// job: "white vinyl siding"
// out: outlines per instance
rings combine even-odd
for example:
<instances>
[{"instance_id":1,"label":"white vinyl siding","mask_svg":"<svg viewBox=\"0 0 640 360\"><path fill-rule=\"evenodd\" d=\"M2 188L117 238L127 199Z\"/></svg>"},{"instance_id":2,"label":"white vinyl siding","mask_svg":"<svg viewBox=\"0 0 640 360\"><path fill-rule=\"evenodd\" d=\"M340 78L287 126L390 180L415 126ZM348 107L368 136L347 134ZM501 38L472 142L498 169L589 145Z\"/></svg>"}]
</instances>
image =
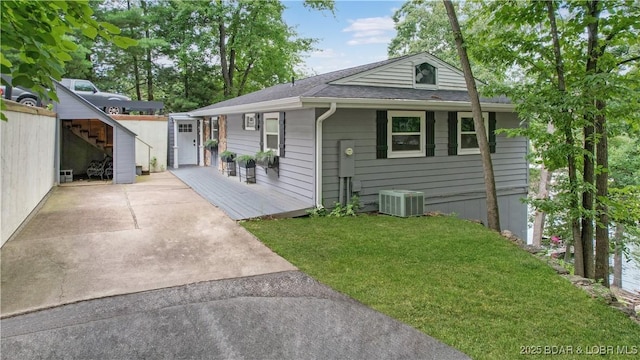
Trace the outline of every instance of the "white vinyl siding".
<instances>
[{"instance_id":1,"label":"white vinyl siding","mask_svg":"<svg viewBox=\"0 0 640 360\"><path fill-rule=\"evenodd\" d=\"M314 144L315 130L315 111L311 109L286 111L286 128L284 136L286 148L286 157L279 157L279 177L273 169L266 171L259 166L256 170L257 183L268 188L297 198L309 203L310 207L314 204L315 200L314 196L315 186L314 176L315 172L315 148ZM260 150L260 131L248 131L242 130L242 114L234 114L227 117L227 149L241 155L255 155ZM259 114L265 119L267 114Z\"/></svg>"},{"instance_id":2,"label":"white vinyl siding","mask_svg":"<svg viewBox=\"0 0 640 360\"><path fill-rule=\"evenodd\" d=\"M374 69L333 82L335 84L406 88L424 88L444 90L467 90L463 73L454 67L432 56L425 54L421 54L414 57L409 57L404 61ZM426 62L435 67L437 84L435 85L417 85L415 81L415 66Z\"/></svg>"}]
</instances>

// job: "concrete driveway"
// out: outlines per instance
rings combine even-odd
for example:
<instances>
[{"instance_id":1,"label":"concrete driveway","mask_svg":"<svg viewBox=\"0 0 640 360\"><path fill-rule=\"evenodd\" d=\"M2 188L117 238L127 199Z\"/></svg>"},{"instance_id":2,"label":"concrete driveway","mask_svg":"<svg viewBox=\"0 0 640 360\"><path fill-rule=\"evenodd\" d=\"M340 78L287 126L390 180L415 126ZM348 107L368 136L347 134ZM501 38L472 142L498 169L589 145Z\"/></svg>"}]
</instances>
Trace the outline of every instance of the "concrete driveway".
<instances>
[{"instance_id":1,"label":"concrete driveway","mask_svg":"<svg viewBox=\"0 0 640 360\"><path fill-rule=\"evenodd\" d=\"M3 317L90 299L162 288L204 281L242 277L297 269L261 243L217 208L206 201L168 171L138 178L138 183L127 185L106 185L88 181L84 187L78 182L55 188L43 206L15 238L6 243L1 250L1 302L0 313Z\"/></svg>"},{"instance_id":2,"label":"concrete driveway","mask_svg":"<svg viewBox=\"0 0 640 360\"><path fill-rule=\"evenodd\" d=\"M466 355L414 329L330 289L307 276L267 248L250 234L168 172L139 178L139 183L128 185L58 186L42 207L15 238L1 248L1 314L0 352L4 358L19 359L61 358L70 359L451 359L469 359Z\"/></svg>"}]
</instances>

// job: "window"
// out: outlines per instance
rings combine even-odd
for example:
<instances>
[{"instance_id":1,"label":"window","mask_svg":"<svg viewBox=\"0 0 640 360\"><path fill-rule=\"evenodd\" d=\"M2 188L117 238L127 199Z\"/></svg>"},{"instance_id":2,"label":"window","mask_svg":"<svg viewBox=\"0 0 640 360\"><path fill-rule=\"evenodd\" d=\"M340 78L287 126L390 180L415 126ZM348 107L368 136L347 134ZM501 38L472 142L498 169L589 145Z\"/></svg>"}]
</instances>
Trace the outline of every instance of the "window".
<instances>
[{"instance_id":1,"label":"window","mask_svg":"<svg viewBox=\"0 0 640 360\"><path fill-rule=\"evenodd\" d=\"M428 63L422 63L415 66L415 84L422 85L436 85L436 68Z\"/></svg>"},{"instance_id":2,"label":"window","mask_svg":"<svg viewBox=\"0 0 640 360\"><path fill-rule=\"evenodd\" d=\"M74 85L75 91L91 92L95 92L97 91L91 82L87 81L79 80L77 80Z\"/></svg>"},{"instance_id":3,"label":"window","mask_svg":"<svg viewBox=\"0 0 640 360\"><path fill-rule=\"evenodd\" d=\"M279 131L280 127L279 120L279 113L265 113L264 116L264 151L272 150L278 155L280 155L279 147L280 141L280 136Z\"/></svg>"},{"instance_id":4,"label":"window","mask_svg":"<svg viewBox=\"0 0 640 360\"><path fill-rule=\"evenodd\" d=\"M193 130L193 124L183 124L179 123L178 126L178 132L192 132Z\"/></svg>"},{"instance_id":5,"label":"window","mask_svg":"<svg viewBox=\"0 0 640 360\"><path fill-rule=\"evenodd\" d=\"M219 121L217 116L210 118L210 131L211 129L210 138L213 139L218 139L219 125Z\"/></svg>"},{"instance_id":6,"label":"window","mask_svg":"<svg viewBox=\"0 0 640 360\"><path fill-rule=\"evenodd\" d=\"M417 111L388 111L387 133L388 135L387 143L389 144L388 149L388 157L410 157L425 156L425 148L424 144L425 132L425 112Z\"/></svg>"},{"instance_id":7,"label":"window","mask_svg":"<svg viewBox=\"0 0 640 360\"><path fill-rule=\"evenodd\" d=\"M244 120L243 129L246 130L256 130L256 113L247 113L245 114L244 115Z\"/></svg>"},{"instance_id":8,"label":"window","mask_svg":"<svg viewBox=\"0 0 640 360\"><path fill-rule=\"evenodd\" d=\"M476 154L480 153L477 139L475 131L475 126L472 113L468 112L460 112L458 115L458 154ZM482 114L485 127L485 130L488 130L487 123L487 112Z\"/></svg>"}]
</instances>

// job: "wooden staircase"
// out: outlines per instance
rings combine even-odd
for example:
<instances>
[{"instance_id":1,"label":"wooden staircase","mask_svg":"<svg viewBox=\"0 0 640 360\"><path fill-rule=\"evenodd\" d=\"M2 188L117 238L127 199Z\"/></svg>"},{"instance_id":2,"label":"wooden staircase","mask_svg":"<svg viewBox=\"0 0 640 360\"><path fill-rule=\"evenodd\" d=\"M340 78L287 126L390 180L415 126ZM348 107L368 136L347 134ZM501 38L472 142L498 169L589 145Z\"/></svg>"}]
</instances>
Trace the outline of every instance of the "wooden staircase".
<instances>
[{"instance_id":1,"label":"wooden staircase","mask_svg":"<svg viewBox=\"0 0 640 360\"><path fill-rule=\"evenodd\" d=\"M112 127L98 120L87 119L85 120L62 120L62 126L72 131L77 136L86 142L102 151L108 155L113 157L113 131Z\"/></svg>"}]
</instances>

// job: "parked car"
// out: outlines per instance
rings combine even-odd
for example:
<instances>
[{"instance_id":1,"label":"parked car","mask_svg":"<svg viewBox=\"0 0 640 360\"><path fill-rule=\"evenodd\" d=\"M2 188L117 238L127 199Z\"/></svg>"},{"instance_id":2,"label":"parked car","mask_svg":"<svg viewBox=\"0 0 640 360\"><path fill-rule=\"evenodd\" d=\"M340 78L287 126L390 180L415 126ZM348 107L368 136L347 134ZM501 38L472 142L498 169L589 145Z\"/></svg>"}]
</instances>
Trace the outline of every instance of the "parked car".
<instances>
[{"instance_id":1,"label":"parked car","mask_svg":"<svg viewBox=\"0 0 640 360\"><path fill-rule=\"evenodd\" d=\"M11 100L22 104L28 106L40 106L41 104L39 100L38 96L23 88L17 87L13 87L11 91ZM1 84L0 89L0 96L4 97L6 90L5 86Z\"/></svg>"},{"instance_id":2,"label":"parked car","mask_svg":"<svg viewBox=\"0 0 640 360\"><path fill-rule=\"evenodd\" d=\"M108 114L119 114L127 112L126 107L122 107L111 104L105 104L105 100L110 100L131 101L131 98L124 95L100 91L90 80L62 78L61 84L73 91L101 109ZM26 89L19 87L13 87L11 93L11 100L29 106L41 106L38 95ZM6 90L5 86L1 86L0 90L3 97Z\"/></svg>"},{"instance_id":3,"label":"parked car","mask_svg":"<svg viewBox=\"0 0 640 360\"><path fill-rule=\"evenodd\" d=\"M102 108L107 114L118 114L125 113L127 109L125 107L121 107L110 104L103 107L104 100L112 100L131 101L131 98L124 95L114 93L102 92L89 80L63 78L61 84L75 92L90 102L97 106Z\"/></svg>"}]
</instances>

